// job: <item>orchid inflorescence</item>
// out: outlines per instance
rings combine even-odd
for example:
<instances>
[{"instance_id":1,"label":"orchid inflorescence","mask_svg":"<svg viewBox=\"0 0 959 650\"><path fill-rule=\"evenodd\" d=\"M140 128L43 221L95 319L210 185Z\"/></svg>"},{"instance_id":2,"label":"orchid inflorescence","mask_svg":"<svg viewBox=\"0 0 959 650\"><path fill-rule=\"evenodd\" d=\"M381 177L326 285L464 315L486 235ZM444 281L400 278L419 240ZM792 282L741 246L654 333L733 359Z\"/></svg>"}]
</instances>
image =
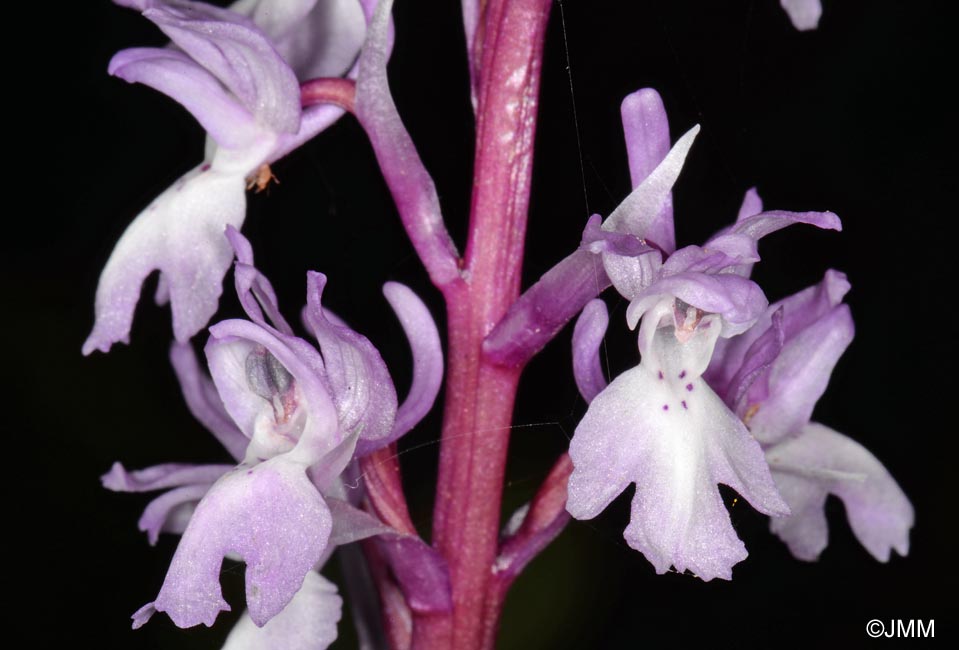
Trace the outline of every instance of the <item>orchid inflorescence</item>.
<instances>
[{"instance_id":1,"label":"orchid inflorescence","mask_svg":"<svg viewBox=\"0 0 959 650\"><path fill-rule=\"evenodd\" d=\"M835 365L853 338L852 312L842 301L851 286L841 271L827 270L821 282L771 305L751 276L761 237L795 224L842 230L834 213L765 211L756 189L747 190L736 219L702 244L677 247L671 193L700 129L695 125L673 144L663 100L654 89L640 89L623 100L622 117L633 190L610 214L587 220L580 244L520 296L519 288L543 38L550 0L463 0L477 144L470 236L462 256L447 231L435 188L393 103L385 70L394 43L390 0L241 0L225 9L189 0L115 0L142 13L172 40L168 47L123 49L109 64L110 74L160 90L186 107L208 133L204 160L151 203L122 234L99 279L94 328L83 347L85 355L128 340L143 281L159 270L156 301L171 306L174 338L169 357L189 410L219 441L236 464L164 464L130 472L117 462L101 481L111 491L163 492L149 503L139 523L152 545L163 532L182 536L157 597L132 615L135 628L162 611L178 626L211 625L229 605L220 592L220 569L225 557L245 562L246 610L228 637L226 648L325 648L336 639L342 604L337 587L320 574L336 548L364 539L363 554L350 554L343 570L365 576L378 595L380 617L357 607L360 638L384 637L394 648L492 648L504 595L517 575L572 519L593 519L627 488L636 484L625 540L661 573L674 569L704 580L727 579L747 555L717 487L726 484L770 520L770 528L799 560L816 560L828 543L824 501L830 493L843 500L852 532L879 561L908 552L913 506L881 463L860 444L810 418ZM404 285L388 281L382 289L409 340L413 362L411 388L400 402L389 370L373 343L321 304L326 276L308 272L301 338L282 311L272 284L255 266L252 245L241 233L248 189L270 179L270 164L309 141L348 112L357 118L369 140L413 247L448 307L446 403L432 543L425 542L410 521L395 455L396 443L431 411L444 380L444 353L437 327L425 303ZM532 501L499 527L506 448L517 383L525 365L574 318L571 373L588 407L568 446ZM611 317L599 295L610 287L628 303L625 325L638 331L639 364L607 382L599 354ZM230 267L244 318L211 323ZM781 1L798 29L814 28L819 19L819 2ZM207 331L203 361L193 346Z\"/></svg>"}]
</instances>

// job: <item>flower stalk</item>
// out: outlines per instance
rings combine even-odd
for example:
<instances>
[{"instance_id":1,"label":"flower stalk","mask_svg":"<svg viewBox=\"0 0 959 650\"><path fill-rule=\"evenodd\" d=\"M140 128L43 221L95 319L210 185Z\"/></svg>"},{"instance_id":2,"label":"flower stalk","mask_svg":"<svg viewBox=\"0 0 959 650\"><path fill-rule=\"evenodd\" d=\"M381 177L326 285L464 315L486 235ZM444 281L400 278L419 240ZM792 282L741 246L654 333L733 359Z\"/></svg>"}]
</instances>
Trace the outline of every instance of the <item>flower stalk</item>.
<instances>
[{"instance_id":1,"label":"flower stalk","mask_svg":"<svg viewBox=\"0 0 959 650\"><path fill-rule=\"evenodd\" d=\"M497 555L502 491L513 406L521 368L499 366L483 353L482 342L519 294L532 167L533 146L545 30L551 2L547 0L491 0L481 19L484 36L479 75L475 166L470 223L462 280L444 288L448 314L449 364L433 531L434 543L449 563L454 605L449 648L491 648L496 621L486 616L486 602L491 586L492 568ZM417 649L442 647L424 644Z\"/></svg>"}]
</instances>

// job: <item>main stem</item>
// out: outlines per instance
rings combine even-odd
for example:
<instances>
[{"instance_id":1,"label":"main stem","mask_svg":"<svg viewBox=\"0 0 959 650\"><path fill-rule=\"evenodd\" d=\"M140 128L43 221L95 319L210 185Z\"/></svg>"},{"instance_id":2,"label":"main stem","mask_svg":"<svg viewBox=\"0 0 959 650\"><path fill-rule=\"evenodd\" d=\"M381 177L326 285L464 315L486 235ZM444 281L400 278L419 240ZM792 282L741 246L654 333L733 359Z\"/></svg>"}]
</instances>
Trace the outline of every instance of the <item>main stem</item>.
<instances>
[{"instance_id":1,"label":"main stem","mask_svg":"<svg viewBox=\"0 0 959 650\"><path fill-rule=\"evenodd\" d=\"M498 366L482 354L482 341L519 295L544 37L551 0L489 0L484 11L477 113L477 142L469 237L464 262L464 279L445 287L449 332L449 365L434 522L434 543L449 563L454 608L448 634L425 634L421 643L413 641L418 650L442 648L477 649L493 643L497 621L486 614L491 572L497 553L502 491L512 412L521 369Z\"/></svg>"}]
</instances>

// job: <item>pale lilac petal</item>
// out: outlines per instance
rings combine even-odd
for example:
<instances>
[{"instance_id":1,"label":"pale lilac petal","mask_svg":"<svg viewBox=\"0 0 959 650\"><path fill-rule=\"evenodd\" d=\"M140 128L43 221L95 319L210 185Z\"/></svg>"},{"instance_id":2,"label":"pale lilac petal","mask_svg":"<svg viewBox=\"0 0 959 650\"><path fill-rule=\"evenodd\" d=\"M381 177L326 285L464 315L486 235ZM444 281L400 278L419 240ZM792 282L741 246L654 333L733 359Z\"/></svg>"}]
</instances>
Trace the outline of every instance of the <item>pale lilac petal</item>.
<instances>
[{"instance_id":1,"label":"pale lilac petal","mask_svg":"<svg viewBox=\"0 0 959 650\"><path fill-rule=\"evenodd\" d=\"M828 542L827 525L823 507L827 494L834 494L843 501L850 526L859 541L878 561L887 562L894 548L902 557L908 554L910 530L914 523L914 510L908 499L886 468L867 450L855 441L820 424L810 423L804 427L800 435L768 449L766 454L776 482L793 511L793 516L771 521L771 530L785 541L795 556L806 561L816 560Z\"/></svg>"},{"instance_id":2,"label":"pale lilac petal","mask_svg":"<svg viewBox=\"0 0 959 650\"><path fill-rule=\"evenodd\" d=\"M749 328L769 305L762 291L754 282L733 274L708 275L704 273L684 272L659 279L634 298L627 310L627 322L633 329L645 311L664 296L671 296L707 313L717 314L722 316L723 336L732 336Z\"/></svg>"},{"instance_id":3,"label":"pale lilac petal","mask_svg":"<svg viewBox=\"0 0 959 650\"><path fill-rule=\"evenodd\" d=\"M170 463L153 466L140 470L128 471L117 461L112 466L109 472L100 477L102 485L109 490L119 492L144 492L195 484L211 484L224 474L234 468L232 465L197 465Z\"/></svg>"},{"instance_id":4,"label":"pale lilac petal","mask_svg":"<svg viewBox=\"0 0 959 650\"><path fill-rule=\"evenodd\" d=\"M822 229L841 231L842 226L838 216L831 212L803 212L767 211L739 220L729 229L729 233L745 235L757 240L781 229L794 224L800 223L812 225Z\"/></svg>"},{"instance_id":5,"label":"pale lilac petal","mask_svg":"<svg viewBox=\"0 0 959 650\"><path fill-rule=\"evenodd\" d=\"M783 317L784 309L780 306L772 315L772 322L770 327L758 338L754 342L747 351L742 364L724 391L717 390L729 406L741 417L746 418L747 410L746 401L750 387L770 366L778 357L783 349L785 338L785 332L783 324Z\"/></svg>"},{"instance_id":6,"label":"pale lilac petal","mask_svg":"<svg viewBox=\"0 0 959 650\"><path fill-rule=\"evenodd\" d=\"M344 109L332 104L315 104L303 110L300 128L295 134L279 134L276 144L270 156L266 162L271 163L284 157L311 139L337 121L345 113Z\"/></svg>"},{"instance_id":7,"label":"pale lilac petal","mask_svg":"<svg viewBox=\"0 0 959 650\"><path fill-rule=\"evenodd\" d=\"M668 119L661 97L654 89L646 88L630 94L624 99L621 106L621 114L627 150L632 186L635 189L651 174L667 155L670 149L670 139ZM673 219L672 195L667 194L660 212L652 221L647 229L645 237L654 242L667 253L671 253L676 247Z\"/></svg>"},{"instance_id":8,"label":"pale lilac petal","mask_svg":"<svg viewBox=\"0 0 959 650\"><path fill-rule=\"evenodd\" d=\"M715 354L706 377L710 384L721 394L728 393L732 378L743 365L746 354L756 340L769 330L772 322L772 316L782 308L783 314L783 335L786 340L793 338L805 328L823 316L840 303L851 286L843 273L829 269L821 282L771 305L749 330L731 339Z\"/></svg>"},{"instance_id":9,"label":"pale lilac petal","mask_svg":"<svg viewBox=\"0 0 959 650\"><path fill-rule=\"evenodd\" d=\"M252 321L261 325L270 324L283 334L292 335L293 331L280 312L275 292L270 281L254 267L253 253L251 244L240 232L231 226L227 226L226 235L234 251L237 260L234 269L236 291L242 307Z\"/></svg>"},{"instance_id":10,"label":"pale lilac petal","mask_svg":"<svg viewBox=\"0 0 959 650\"><path fill-rule=\"evenodd\" d=\"M222 280L230 265L233 255L223 231L227 225L240 226L245 218L245 172L222 171L205 164L189 172L156 199L137 217L120 238L101 275L95 301L96 323L82 350L87 355L95 349L107 352L114 342L128 342L130 328L143 281L153 270L159 270L169 285L175 339L184 342L205 327L216 310L222 289Z\"/></svg>"},{"instance_id":11,"label":"pale lilac petal","mask_svg":"<svg viewBox=\"0 0 959 650\"><path fill-rule=\"evenodd\" d=\"M150 501L144 510L138 522L138 529L148 534L148 541L151 546L156 544L161 532L181 533L185 530L197 504L209 490L215 480L226 472L222 472L218 477L206 483L189 485L170 490ZM227 472L234 468L228 467Z\"/></svg>"},{"instance_id":12,"label":"pale lilac petal","mask_svg":"<svg viewBox=\"0 0 959 650\"><path fill-rule=\"evenodd\" d=\"M698 377L683 374L673 354L664 349L654 358L667 363L653 364L644 359L643 364L619 376L594 399L574 435L569 451L574 467L569 483L568 511L579 520L594 517L630 483L637 483L630 523L624 534L630 546L642 552L661 574L673 566L679 571L690 570L703 579L730 578L732 566L746 557L746 551L732 527L716 486L720 482L732 485L761 512L777 515L788 511L774 486L760 448L739 420ZM656 338L673 337L669 327Z\"/></svg>"},{"instance_id":13,"label":"pale lilac petal","mask_svg":"<svg viewBox=\"0 0 959 650\"><path fill-rule=\"evenodd\" d=\"M649 234L650 227L658 218L682 169L686 156L700 128L695 126L681 138L651 174L611 213L601 226L605 230L626 233L645 239ZM603 254L603 260L606 271L617 290L630 301L654 279L640 267L646 262L647 256L637 258L623 257L611 254ZM651 241L660 246L659 242Z\"/></svg>"},{"instance_id":14,"label":"pale lilac petal","mask_svg":"<svg viewBox=\"0 0 959 650\"><path fill-rule=\"evenodd\" d=\"M742 221L747 218L761 213L763 209L763 202L756 188L749 188L745 194L737 215L737 222Z\"/></svg>"},{"instance_id":15,"label":"pale lilac petal","mask_svg":"<svg viewBox=\"0 0 959 650\"><path fill-rule=\"evenodd\" d=\"M521 295L484 341L483 348L485 354L498 363L510 366L518 366L525 363L555 337L565 324L582 310L585 304L611 285L599 256L580 248L562 260Z\"/></svg>"},{"instance_id":16,"label":"pale lilac petal","mask_svg":"<svg viewBox=\"0 0 959 650\"><path fill-rule=\"evenodd\" d=\"M392 431L397 409L397 398L391 378L382 357L368 339L351 329L331 323L322 307L322 294L327 278L321 273L309 272L307 283L307 319L311 329L319 343L329 384L339 417L340 426L347 433L358 432L360 439L374 442L387 438Z\"/></svg>"},{"instance_id":17,"label":"pale lilac petal","mask_svg":"<svg viewBox=\"0 0 959 650\"><path fill-rule=\"evenodd\" d=\"M822 12L821 0L780 0L780 4L787 13L793 25L797 30L804 31L813 30L817 28Z\"/></svg>"},{"instance_id":18,"label":"pale lilac petal","mask_svg":"<svg viewBox=\"0 0 959 650\"><path fill-rule=\"evenodd\" d=\"M180 47L201 65L215 75L261 123L276 132L295 133L299 127L301 109L299 85L295 74L270 43L265 34L234 13L236 22L224 20L222 15L213 16L199 8L204 5L192 4L188 6L155 6L144 11L143 15L153 22Z\"/></svg>"},{"instance_id":19,"label":"pale lilac petal","mask_svg":"<svg viewBox=\"0 0 959 650\"><path fill-rule=\"evenodd\" d=\"M337 627L342 611L342 600L335 585L314 571L306 573L302 586L285 608L262 627L256 625L248 612L244 612L228 636L222 650L325 650L337 639Z\"/></svg>"},{"instance_id":20,"label":"pale lilac petal","mask_svg":"<svg viewBox=\"0 0 959 650\"><path fill-rule=\"evenodd\" d=\"M235 460L240 461L244 458L249 440L230 417L214 384L205 371L201 369L192 346L188 343L175 343L171 345L170 360L180 385L181 391L189 411L201 424L217 438Z\"/></svg>"},{"instance_id":21,"label":"pale lilac petal","mask_svg":"<svg viewBox=\"0 0 959 650\"><path fill-rule=\"evenodd\" d=\"M260 1L252 16L253 20L269 36L279 52L301 80L323 77L336 77L344 75L355 63L366 36L366 20L359 0L320 0L309 3L297 2L290 3L286 0ZM312 5L307 13L302 15L302 5Z\"/></svg>"},{"instance_id":22,"label":"pale lilac petal","mask_svg":"<svg viewBox=\"0 0 959 650\"><path fill-rule=\"evenodd\" d=\"M322 375L322 361L318 353L304 341L260 326L248 321L229 320L210 327L211 337L205 349L213 379L222 398L226 409L242 431L252 439L246 457L250 461L268 458L281 454L297 460L307 466L313 465L338 448L340 444L353 439L340 429L335 408Z\"/></svg>"},{"instance_id":23,"label":"pale lilac petal","mask_svg":"<svg viewBox=\"0 0 959 650\"><path fill-rule=\"evenodd\" d=\"M854 327L848 306L841 304L833 308L830 312L786 342L785 346L765 375L752 384L746 396L747 410L754 410L749 425L753 436L764 444L774 443L799 432L810 419L815 404L824 392L835 364L853 339Z\"/></svg>"},{"instance_id":24,"label":"pale lilac petal","mask_svg":"<svg viewBox=\"0 0 959 650\"><path fill-rule=\"evenodd\" d=\"M432 407L441 388L444 371L442 345L437 327L427 307L413 291L400 283L390 282L384 285L383 292L397 316L409 342L413 363L413 377L409 392L402 404L398 407L392 430L385 444L391 443L409 431L422 420ZM366 440L358 442L358 454L366 451ZM380 442L377 447L384 446Z\"/></svg>"},{"instance_id":25,"label":"pale lilac petal","mask_svg":"<svg viewBox=\"0 0 959 650\"><path fill-rule=\"evenodd\" d=\"M181 104L189 111L220 146L228 148L241 148L260 133L252 115L233 96L226 92L216 78L182 52L170 49L152 48L135 48L120 51L111 60L108 69L109 73L119 77L130 83L142 83L162 92Z\"/></svg>"},{"instance_id":26,"label":"pale lilac petal","mask_svg":"<svg viewBox=\"0 0 959 650\"><path fill-rule=\"evenodd\" d=\"M608 311L604 302L599 299L594 299L585 306L575 325L572 339L574 376L579 392L588 404L600 392L605 389L608 384L600 359L600 348L609 323Z\"/></svg>"},{"instance_id":27,"label":"pale lilac petal","mask_svg":"<svg viewBox=\"0 0 959 650\"><path fill-rule=\"evenodd\" d=\"M661 270L662 275L672 275L682 272L690 272L716 274L741 264L758 261L759 257L755 240L747 236L739 234L727 234L715 238L704 247L689 245L675 252L663 263Z\"/></svg>"},{"instance_id":28,"label":"pale lilac petal","mask_svg":"<svg viewBox=\"0 0 959 650\"><path fill-rule=\"evenodd\" d=\"M445 227L434 183L424 166L407 131L403 125L390 92L386 72L391 0L380 2L368 32L367 42L360 57L355 100L355 115L366 131L382 172L412 243L435 285L441 287L459 279L461 275L458 264L459 254Z\"/></svg>"},{"instance_id":29,"label":"pale lilac petal","mask_svg":"<svg viewBox=\"0 0 959 650\"><path fill-rule=\"evenodd\" d=\"M178 627L190 627L201 623L212 625L219 611L229 611L220 589L219 574L223 558L229 553L237 553L246 563L246 593L250 616L261 627L284 608L300 588L305 577L324 552L331 529L330 513L316 489L306 476L304 466L282 455L251 467L242 465L220 479L200 502L178 547L154 606L157 611L167 612Z\"/></svg>"},{"instance_id":30,"label":"pale lilac petal","mask_svg":"<svg viewBox=\"0 0 959 650\"><path fill-rule=\"evenodd\" d=\"M113 0L113 3L120 6L141 11L145 10L149 5L157 0Z\"/></svg>"}]
</instances>

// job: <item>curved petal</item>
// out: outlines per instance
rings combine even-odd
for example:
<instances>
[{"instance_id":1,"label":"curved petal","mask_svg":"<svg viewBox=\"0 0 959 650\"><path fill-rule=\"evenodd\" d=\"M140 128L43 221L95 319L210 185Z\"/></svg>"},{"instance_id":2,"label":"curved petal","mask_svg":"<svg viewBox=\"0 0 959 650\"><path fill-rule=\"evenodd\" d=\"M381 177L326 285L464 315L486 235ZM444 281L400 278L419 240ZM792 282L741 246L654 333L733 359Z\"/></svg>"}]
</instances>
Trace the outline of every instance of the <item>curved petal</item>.
<instances>
[{"instance_id":1,"label":"curved petal","mask_svg":"<svg viewBox=\"0 0 959 650\"><path fill-rule=\"evenodd\" d=\"M398 318L410 344L413 362L413 380L407 397L398 408L390 436L368 447L365 439L358 442L358 454L362 455L393 442L416 426L432 407L442 385L443 371L443 355L439 332L427 307L414 292L404 285L394 282L384 284L383 292Z\"/></svg>"},{"instance_id":2,"label":"curved petal","mask_svg":"<svg viewBox=\"0 0 959 650\"><path fill-rule=\"evenodd\" d=\"M295 134L279 134L276 144L269 158L266 162L271 163L283 157L314 137L337 121L345 112L343 108L330 104L316 104L303 109L300 128Z\"/></svg>"},{"instance_id":3,"label":"curved petal","mask_svg":"<svg viewBox=\"0 0 959 650\"><path fill-rule=\"evenodd\" d=\"M162 587L153 606L156 611L167 612L178 627L189 627L202 623L212 625L219 611L229 611L229 605L223 600L219 582L222 560L229 553L237 553L246 563L246 593L250 616L260 627L283 610L300 588L305 577L324 552L331 529L331 519L329 511L313 484L307 479L303 466L282 455L254 466L242 465L216 482L198 505L177 549Z\"/></svg>"},{"instance_id":4,"label":"curved petal","mask_svg":"<svg viewBox=\"0 0 959 650\"><path fill-rule=\"evenodd\" d=\"M704 247L692 245L683 248L670 255L663 265L661 270L663 275L672 275L682 272L692 272L716 274L744 263L751 263L759 260L758 252L755 241L748 236L730 233L713 239Z\"/></svg>"},{"instance_id":5,"label":"curved petal","mask_svg":"<svg viewBox=\"0 0 959 650\"><path fill-rule=\"evenodd\" d=\"M142 83L164 93L184 106L220 146L234 149L243 147L259 134L260 129L256 127L253 115L222 87L216 78L182 52L164 48L134 48L120 51L111 59L108 69L109 74L117 76L130 83Z\"/></svg>"},{"instance_id":6,"label":"curved petal","mask_svg":"<svg viewBox=\"0 0 959 650\"><path fill-rule=\"evenodd\" d=\"M783 324L783 310L781 306L772 316L772 323L770 328L756 340L746 353L743 363L737 372L731 379L725 392L717 391L737 414L744 418L744 422L748 425L751 418L746 406L746 399L749 390L753 384L770 366L779 356L784 346L785 334Z\"/></svg>"},{"instance_id":7,"label":"curved petal","mask_svg":"<svg viewBox=\"0 0 959 650\"><path fill-rule=\"evenodd\" d=\"M392 431L397 409L397 400L394 386L382 357L368 339L349 328L331 323L324 311L321 303L326 277L319 273L309 271L306 316L311 329L319 343L329 384L339 417L340 426L348 433L357 432L361 440L376 441L386 439Z\"/></svg>"},{"instance_id":8,"label":"curved petal","mask_svg":"<svg viewBox=\"0 0 959 650\"><path fill-rule=\"evenodd\" d=\"M222 650L273 650L282 648L292 650L325 650L337 639L337 625L341 617L342 601L335 585L314 571L306 573L302 586L282 611L259 628L248 613L244 612L228 636Z\"/></svg>"},{"instance_id":9,"label":"curved petal","mask_svg":"<svg viewBox=\"0 0 959 650\"><path fill-rule=\"evenodd\" d=\"M879 561L888 562L893 548L904 557L909 551L909 532L914 523L914 510L908 499L886 468L867 450L855 441L820 424L811 423L803 428L801 435L770 448L766 453L775 480L794 513L791 517L771 521L771 530L787 543L792 553L800 559L811 561L816 559L827 544L828 534L823 506L827 494L834 494L843 501L851 528L862 545Z\"/></svg>"},{"instance_id":10,"label":"curved petal","mask_svg":"<svg viewBox=\"0 0 959 650\"><path fill-rule=\"evenodd\" d=\"M211 484L224 474L232 469L232 465L194 465L174 463L162 464L131 472L125 469L121 463L115 462L109 472L101 476L101 483L107 489L118 492L144 492L195 484Z\"/></svg>"},{"instance_id":11,"label":"curved petal","mask_svg":"<svg viewBox=\"0 0 959 650\"><path fill-rule=\"evenodd\" d=\"M628 233L604 230L602 226L602 219L600 215L594 213L589 219L584 229L580 246L594 254L608 253L624 257L637 257L654 252L659 254L656 261L652 268L657 270L661 254L661 250L647 244L646 240Z\"/></svg>"},{"instance_id":12,"label":"curved petal","mask_svg":"<svg viewBox=\"0 0 959 650\"><path fill-rule=\"evenodd\" d=\"M180 385L181 390L190 413L214 435L236 461L242 461L250 441L240 430L227 412L213 382L200 367L192 346L188 343L174 343L170 347L170 360Z\"/></svg>"},{"instance_id":13,"label":"curved petal","mask_svg":"<svg viewBox=\"0 0 959 650\"><path fill-rule=\"evenodd\" d=\"M835 307L826 315L787 342L767 373L752 384L746 396L747 411L754 411L749 424L752 433L762 444L771 444L798 433L811 417L815 404L825 391L833 368L854 337L854 326L848 306L842 304Z\"/></svg>"},{"instance_id":14,"label":"curved petal","mask_svg":"<svg viewBox=\"0 0 959 650\"><path fill-rule=\"evenodd\" d=\"M295 133L299 127L301 109L299 84L294 73L260 30L234 13L235 19L225 20L222 14L213 15L203 10L204 5L199 3L186 6L153 6L142 14L156 24L171 40L211 73L238 98L245 108L262 124L277 132Z\"/></svg>"},{"instance_id":15,"label":"curved petal","mask_svg":"<svg viewBox=\"0 0 959 650\"><path fill-rule=\"evenodd\" d=\"M240 232L231 226L227 226L226 234L237 259L234 269L236 291L242 307L252 321L263 326L268 324L264 316L264 310L270 323L283 334L292 335L294 331L280 313L275 292L268 278L258 271L254 265L253 253L251 244Z\"/></svg>"},{"instance_id":16,"label":"curved petal","mask_svg":"<svg viewBox=\"0 0 959 650\"><path fill-rule=\"evenodd\" d=\"M608 311L604 302L595 298L586 305L576 323L572 338L574 379L580 392L587 404L608 385L600 360L599 351L609 323Z\"/></svg>"},{"instance_id":17,"label":"curved petal","mask_svg":"<svg viewBox=\"0 0 959 650\"><path fill-rule=\"evenodd\" d=\"M621 114L627 150L632 186L635 189L648 177L663 160L670 150L670 139L668 119L661 97L654 89L645 88L626 96L621 105ZM647 230L646 237L656 243L667 253L674 251L676 247L673 219L672 195L667 194L659 213L651 222Z\"/></svg>"},{"instance_id":18,"label":"curved petal","mask_svg":"<svg viewBox=\"0 0 959 650\"><path fill-rule=\"evenodd\" d=\"M148 534L148 541L151 546L157 544L160 532L167 532L180 533L184 532L197 504L209 490L213 482L208 483L188 485L171 490L157 497L148 503L138 522L138 529Z\"/></svg>"},{"instance_id":19,"label":"curved petal","mask_svg":"<svg viewBox=\"0 0 959 650\"><path fill-rule=\"evenodd\" d=\"M605 230L631 234L644 240L648 235L650 227L658 218L682 169L686 156L700 128L696 125L682 137L656 168L609 216L601 226ZM641 269L645 258L632 258L609 254L603 254L603 261L606 271L615 287L625 298L632 299L654 279ZM663 245L654 241L659 247Z\"/></svg>"},{"instance_id":20,"label":"curved petal","mask_svg":"<svg viewBox=\"0 0 959 650\"><path fill-rule=\"evenodd\" d=\"M721 274L715 275L693 272L684 272L659 279L635 297L627 309L627 323L633 329L645 312L665 296L674 297L706 313L717 314L722 317L722 335L728 337L742 332L749 328L763 312L768 305L762 290L752 281L733 274Z\"/></svg>"},{"instance_id":21,"label":"curved petal","mask_svg":"<svg viewBox=\"0 0 959 650\"><path fill-rule=\"evenodd\" d=\"M222 282L233 256L224 234L226 225L240 226L245 218L245 173L221 172L209 165L203 165L188 173L151 203L129 226L116 245L100 277L95 300L96 323L83 348L83 353L88 354L97 349L107 352L115 341L128 342L130 328L143 281L153 271L158 269L168 284L176 340L184 342L205 327L216 310L222 287Z\"/></svg>"},{"instance_id":22,"label":"curved petal","mask_svg":"<svg viewBox=\"0 0 959 650\"><path fill-rule=\"evenodd\" d=\"M763 202L756 188L754 187L747 190L744 196L737 215L737 222L742 221L749 217L756 215L762 212L763 208Z\"/></svg>"},{"instance_id":23,"label":"curved petal","mask_svg":"<svg viewBox=\"0 0 959 650\"><path fill-rule=\"evenodd\" d=\"M782 324L784 340L789 340L841 303L850 286L845 274L834 270L827 270L822 281L771 305L749 330L729 340L720 352L715 355L706 377L710 383L718 392L722 392L742 366L749 351L756 341L768 331L772 324L772 317L777 311L782 310Z\"/></svg>"},{"instance_id":24,"label":"curved petal","mask_svg":"<svg viewBox=\"0 0 959 650\"><path fill-rule=\"evenodd\" d=\"M780 0L780 4L787 13L793 25L797 30L804 31L813 30L817 28L822 12L821 0Z\"/></svg>"},{"instance_id":25,"label":"curved petal","mask_svg":"<svg viewBox=\"0 0 959 650\"><path fill-rule=\"evenodd\" d=\"M840 219L833 212L804 212L768 211L738 220L728 232L735 234L743 234L757 240L788 226L800 223L812 225L822 229L841 231L842 227Z\"/></svg>"},{"instance_id":26,"label":"curved petal","mask_svg":"<svg viewBox=\"0 0 959 650\"><path fill-rule=\"evenodd\" d=\"M316 350L300 339L282 334L247 321L231 320L210 327L211 337L205 348L212 376L227 410L238 426L252 439L246 457L250 462L285 454L308 466L317 462L351 437L344 434L339 427L336 411L322 375L322 362Z\"/></svg>"}]
</instances>

